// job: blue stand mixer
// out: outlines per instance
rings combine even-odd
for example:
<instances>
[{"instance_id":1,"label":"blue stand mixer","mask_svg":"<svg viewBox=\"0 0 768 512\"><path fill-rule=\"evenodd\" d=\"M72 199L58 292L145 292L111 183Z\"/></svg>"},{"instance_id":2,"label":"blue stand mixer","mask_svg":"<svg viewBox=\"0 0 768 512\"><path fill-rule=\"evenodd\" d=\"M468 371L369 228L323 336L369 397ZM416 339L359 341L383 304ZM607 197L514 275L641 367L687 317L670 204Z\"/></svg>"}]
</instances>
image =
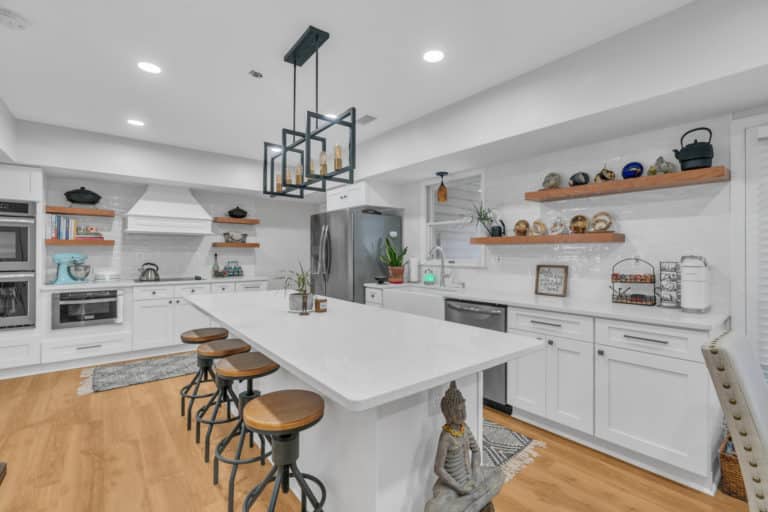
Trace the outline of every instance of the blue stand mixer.
<instances>
[{"instance_id":1,"label":"blue stand mixer","mask_svg":"<svg viewBox=\"0 0 768 512\"><path fill-rule=\"evenodd\" d=\"M84 264L87 260L87 256L76 253L60 253L53 255L53 260L57 265L57 275L56 280L51 284L70 284L82 282L85 280L90 272L90 266ZM77 266L74 278L69 266Z\"/></svg>"}]
</instances>

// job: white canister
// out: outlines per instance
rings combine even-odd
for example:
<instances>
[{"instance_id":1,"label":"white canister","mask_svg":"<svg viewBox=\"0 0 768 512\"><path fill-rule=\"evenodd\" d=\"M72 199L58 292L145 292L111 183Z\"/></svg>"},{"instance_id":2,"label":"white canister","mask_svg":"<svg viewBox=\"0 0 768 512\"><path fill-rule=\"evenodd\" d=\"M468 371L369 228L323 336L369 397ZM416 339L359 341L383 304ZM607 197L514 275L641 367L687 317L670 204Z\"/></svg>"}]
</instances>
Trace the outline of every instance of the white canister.
<instances>
[{"instance_id":1,"label":"white canister","mask_svg":"<svg viewBox=\"0 0 768 512\"><path fill-rule=\"evenodd\" d=\"M419 257L411 257L408 262L409 268L409 282L416 283L420 282L419 261Z\"/></svg>"},{"instance_id":2,"label":"white canister","mask_svg":"<svg viewBox=\"0 0 768 512\"><path fill-rule=\"evenodd\" d=\"M705 258L700 256L686 255L681 258L680 271L680 277L681 307L684 312L689 312L704 313L709 311L711 306L710 275L710 269Z\"/></svg>"}]
</instances>

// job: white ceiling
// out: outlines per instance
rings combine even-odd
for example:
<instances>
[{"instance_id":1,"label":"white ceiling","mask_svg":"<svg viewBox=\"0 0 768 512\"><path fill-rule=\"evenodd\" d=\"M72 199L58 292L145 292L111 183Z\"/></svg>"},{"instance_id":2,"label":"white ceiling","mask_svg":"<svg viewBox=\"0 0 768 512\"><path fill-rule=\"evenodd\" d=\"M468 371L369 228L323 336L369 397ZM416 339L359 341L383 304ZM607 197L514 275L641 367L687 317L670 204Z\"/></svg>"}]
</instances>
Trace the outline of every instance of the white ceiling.
<instances>
[{"instance_id":1,"label":"white ceiling","mask_svg":"<svg viewBox=\"0 0 768 512\"><path fill-rule=\"evenodd\" d=\"M310 23L331 33L331 37L321 50L320 111L334 113L354 104L360 114L372 114L378 120L358 130L361 141L685 5L691 0L534 0L522 1L394 0L378 1L332 0L191 2L187 0L0 0L0 6L16 11L31 21L26 31L12 31L0 25L0 95L17 118L234 155L260 158L263 140L279 141L280 128L291 125L291 68L281 57ZM312 60L299 70L299 113L313 104L314 68ZM440 48L447 54L443 63L430 65L422 62L421 54L428 48ZM165 69L161 75L148 75L135 68L138 60L154 61ZM143 129L125 125L128 117L146 120ZM264 73L264 79L256 80L247 75L251 68Z\"/></svg>"}]
</instances>

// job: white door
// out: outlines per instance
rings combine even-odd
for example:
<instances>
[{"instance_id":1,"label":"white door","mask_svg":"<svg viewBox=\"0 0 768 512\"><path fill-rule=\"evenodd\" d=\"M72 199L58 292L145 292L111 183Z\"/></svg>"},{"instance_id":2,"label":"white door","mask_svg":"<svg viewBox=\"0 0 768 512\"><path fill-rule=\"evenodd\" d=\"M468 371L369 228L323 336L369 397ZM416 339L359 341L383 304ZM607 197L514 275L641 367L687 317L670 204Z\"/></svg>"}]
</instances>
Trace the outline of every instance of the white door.
<instances>
[{"instance_id":1,"label":"white door","mask_svg":"<svg viewBox=\"0 0 768 512\"><path fill-rule=\"evenodd\" d=\"M173 345L177 341L172 339L173 327L174 299L153 299L153 300L134 301L133 332L133 349L136 350Z\"/></svg>"},{"instance_id":2,"label":"white door","mask_svg":"<svg viewBox=\"0 0 768 512\"><path fill-rule=\"evenodd\" d=\"M174 299L173 342L182 343L180 337L181 333L189 330L211 326L211 318L189 303L184 299Z\"/></svg>"},{"instance_id":3,"label":"white door","mask_svg":"<svg viewBox=\"0 0 768 512\"><path fill-rule=\"evenodd\" d=\"M546 402L547 418L556 422L592 435L594 431L594 355L592 343L561 338L547 338L547 391Z\"/></svg>"},{"instance_id":4,"label":"white door","mask_svg":"<svg viewBox=\"0 0 768 512\"><path fill-rule=\"evenodd\" d=\"M701 448L708 445L706 416L708 392L711 386L704 364L601 345L597 345L595 361L595 436L645 455L705 476L712 453Z\"/></svg>"},{"instance_id":5,"label":"white door","mask_svg":"<svg viewBox=\"0 0 768 512\"><path fill-rule=\"evenodd\" d=\"M547 365L547 348L543 346L540 349L508 362L507 370L508 401L513 407L542 417L546 415ZM540 341L544 341L544 337L537 337Z\"/></svg>"}]
</instances>

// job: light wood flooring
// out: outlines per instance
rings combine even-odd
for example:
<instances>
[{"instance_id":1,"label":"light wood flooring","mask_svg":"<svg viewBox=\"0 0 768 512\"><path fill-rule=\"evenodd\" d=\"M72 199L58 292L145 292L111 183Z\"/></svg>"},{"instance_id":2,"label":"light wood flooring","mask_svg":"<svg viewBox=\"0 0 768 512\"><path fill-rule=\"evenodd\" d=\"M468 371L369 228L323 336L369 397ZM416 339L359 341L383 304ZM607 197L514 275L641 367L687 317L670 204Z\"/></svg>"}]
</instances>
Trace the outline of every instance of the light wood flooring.
<instances>
[{"instance_id":1,"label":"light wood flooring","mask_svg":"<svg viewBox=\"0 0 768 512\"><path fill-rule=\"evenodd\" d=\"M211 466L203 463L201 447L194 443L194 433L186 431L178 410L178 390L189 377L167 380L79 397L76 393L80 380L80 369L0 382L0 461L8 461L8 473L0 488L0 511L5 512L222 512L226 510L226 487L211 485ZM713 498L685 488L621 462L492 411L486 411L488 417L515 430L548 443L538 459L504 487L495 501L497 512L603 512L631 511L636 512L746 512L746 504L720 494ZM253 464L240 469L236 510L240 510L243 494L263 476L262 467ZM298 502L290 496L282 496L279 511L299 512ZM257 512L266 510L266 498L251 509ZM223 466L223 482L228 476L228 468Z\"/></svg>"}]
</instances>

